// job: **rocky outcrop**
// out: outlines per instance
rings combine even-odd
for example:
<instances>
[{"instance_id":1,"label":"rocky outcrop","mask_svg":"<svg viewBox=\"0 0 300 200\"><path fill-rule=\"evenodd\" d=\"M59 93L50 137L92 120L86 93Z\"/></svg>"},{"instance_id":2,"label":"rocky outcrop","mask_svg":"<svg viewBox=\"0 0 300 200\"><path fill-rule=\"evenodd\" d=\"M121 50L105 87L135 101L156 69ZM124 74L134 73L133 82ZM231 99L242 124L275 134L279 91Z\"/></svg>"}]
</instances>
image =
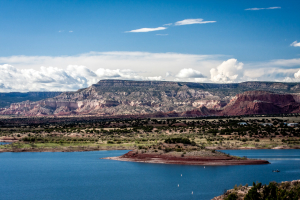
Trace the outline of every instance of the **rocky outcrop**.
<instances>
[{"instance_id":1,"label":"rocky outcrop","mask_svg":"<svg viewBox=\"0 0 300 200\"><path fill-rule=\"evenodd\" d=\"M220 109L226 105L226 102L225 101L215 100L197 100L192 103L193 108L194 107L195 107L199 108L204 106L205 107L209 109Z\"/></svg>"},{"instance_id":2,"label":"rocky outcrop","mask_svg":"<svg viewBox=\"0 0 300 200\"><path fill-rule=\"evenodd\" d=\"M293 95L289 94L282 94L272 93L264 91L248 91L238 95L234 98L232 100L227 106L225 106L220 115L240 115L263 114L275 114L288 113L292 113L299 108L300 104L295 101Z\"/></svg>"},{"instance_id":3,"label":"rocky outcrop","mask_svg":"<svg viewBox=\"0 0 300 200\"><path fill-rule=\"evenodd\" d=\"M292 95L294 99L297 103L300 103L300 93L295 93L297 94L292 94Z\"/></svg>"},{"instance_id":4,"label":"rocky outcrop","mask_svg":"<svg viewBox=\"0 0 300 200\"><path fill-rule=\"evenodd\" d=\"M212 114L209 109L208 109L204 106L200 107L199 109L188 111L184 111L186 112L180 113L181 118L182 117L191 117L204 116L208 116L212 115Z\"/></svg>"}]
</instances>

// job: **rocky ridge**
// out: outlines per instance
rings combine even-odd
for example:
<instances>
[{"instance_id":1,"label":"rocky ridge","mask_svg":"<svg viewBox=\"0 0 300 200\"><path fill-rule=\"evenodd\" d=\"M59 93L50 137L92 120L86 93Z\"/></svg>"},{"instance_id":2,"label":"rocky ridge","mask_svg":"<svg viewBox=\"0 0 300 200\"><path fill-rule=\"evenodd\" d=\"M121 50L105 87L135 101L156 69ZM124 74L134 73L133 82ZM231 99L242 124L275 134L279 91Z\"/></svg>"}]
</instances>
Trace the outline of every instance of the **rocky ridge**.
<instances>
[{"instance_id":1,"label":"rocky ridge","mask_svg":"<svg viewBox=\"0 0 300 200\"><path fill-rule=\"evenodd\" d=\"M45 116L48 115L94 115L98 116L131 115L151 115L164 117L167 116L178 116L189 117L219 115L235 115L268 114L291 113L299 112L300 95L296 92L300 91L299 84L293 83L250 82L231 84L188 83L156 81L136 81L114 80L102 80L97 83L87 88L81 89L75 92L64 92L57 96L39 101L26 101L19 103L12 103L9 108L0 110L1 115ZM258 90L263 89L264 91Z\"/></svg>"}]
</instances>

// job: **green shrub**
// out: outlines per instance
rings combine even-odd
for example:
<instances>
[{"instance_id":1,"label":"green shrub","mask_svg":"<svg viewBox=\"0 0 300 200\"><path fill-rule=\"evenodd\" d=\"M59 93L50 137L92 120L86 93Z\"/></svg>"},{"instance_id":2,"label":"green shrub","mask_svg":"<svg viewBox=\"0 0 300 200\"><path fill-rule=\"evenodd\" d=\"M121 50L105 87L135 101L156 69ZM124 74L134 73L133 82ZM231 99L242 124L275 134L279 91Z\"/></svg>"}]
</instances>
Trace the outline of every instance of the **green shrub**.
<instances>
[{"instance_id":1,"label":"green shrub","mask_svg":"<svg viewBox=\"0 0 300 200\"><path fill-rule=\"evenodd\" d=\"M227 196L224 200L237 200L238 198L237 194L233 193L231 193L231 194Z\"/></svg>"},{"instance_id":2,"label":"green shrub","mask_svg":"<svg viewBox=\"0 0 300 200\"><path fill-rule=\"evenodd\" d=\"M191 144L191 141L187 138L170 138L168 139L167 140L166 138L165 143L171 144L180 143L187 144Z\"/></svg>"}]
</instances>

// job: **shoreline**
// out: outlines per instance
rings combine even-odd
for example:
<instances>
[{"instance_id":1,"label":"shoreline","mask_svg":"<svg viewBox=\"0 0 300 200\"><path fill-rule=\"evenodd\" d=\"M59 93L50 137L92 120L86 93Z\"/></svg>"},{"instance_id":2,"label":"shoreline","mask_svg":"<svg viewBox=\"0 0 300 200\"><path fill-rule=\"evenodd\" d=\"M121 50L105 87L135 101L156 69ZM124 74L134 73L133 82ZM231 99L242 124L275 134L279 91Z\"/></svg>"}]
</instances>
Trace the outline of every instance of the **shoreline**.
<instances>
[{"instance_id":1,"label":"shoreline","mask_svg":"<svg viewBox=\"0 0 300 200\"><path fill-rule=\"evenodd\" d=\"M0 153L11 152L75 152L92 151L113 150L134 150L134 148L130 148L122 146L111 146L95 147L77 146L73 146L71 147L44 147L40 148L36 147L24 148L15 148L17 147L11 148L0 148ZM285 146L276 146L278 147L270 148L255 148L249 147L227 148L207 147L205 148L208 150L258 150L266 149L273 150L281 150L296 149L300 149L300 146L291 147ZM4 145L0 145L3 146L8 145L10 144L6 144ZM9 142L7 141L0 141L1 142Z\"/></svg>"},{"instance_id":2,"label":"shoreline","mask_svg":"<svg viewBox=\"0 0 300 200\"><path fill-rule=\"evenodd\" d=\"M109 147L109 146L107 147L70 147L52 148L39 148L35 147L27 148L12 148L8 149L0 148L0 153L12 152L16 153L21 152L76 152L93 151L97 151L116 150L133 150L133 148L123 147L119 146L113 147Z\"/></svg>"}]
</instances>

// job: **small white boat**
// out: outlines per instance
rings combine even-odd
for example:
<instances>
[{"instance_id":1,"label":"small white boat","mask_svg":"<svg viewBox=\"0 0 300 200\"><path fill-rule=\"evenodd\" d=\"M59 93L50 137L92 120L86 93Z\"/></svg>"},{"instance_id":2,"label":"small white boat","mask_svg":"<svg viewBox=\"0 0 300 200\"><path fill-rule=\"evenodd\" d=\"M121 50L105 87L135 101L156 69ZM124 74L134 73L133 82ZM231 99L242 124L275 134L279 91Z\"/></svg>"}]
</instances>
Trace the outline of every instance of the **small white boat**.
<instances>
[{"instance_id":1,"label":"small white boat","mask_svg":"<svg viewBox=\"0 0 300 200\"><path fill-rule=\"evenodd\" d=\"M193 190L192 193L193 195Z\"/></svg>"},{"instance_id":2,"label":"small white boat","mask_svg":"<svg viewBox=\"0 0 300 200\"><path fill-rule=\"evenodd\" d=\"M179 188L179 183L178 186Z\"/></svg>"}]
</instances>

